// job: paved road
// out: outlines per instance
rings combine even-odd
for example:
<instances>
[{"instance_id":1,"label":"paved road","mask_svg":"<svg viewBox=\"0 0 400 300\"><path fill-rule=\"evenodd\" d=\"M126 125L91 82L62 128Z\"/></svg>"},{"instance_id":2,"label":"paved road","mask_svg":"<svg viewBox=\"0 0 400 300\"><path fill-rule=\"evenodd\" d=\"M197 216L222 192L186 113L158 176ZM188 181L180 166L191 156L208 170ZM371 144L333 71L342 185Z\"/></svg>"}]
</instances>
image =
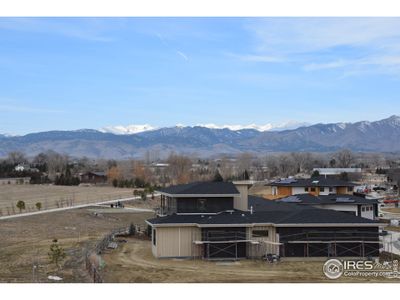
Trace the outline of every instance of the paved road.
<instances>
[{"instance_id":1,"label":"paved road","mask_svg":"<svg viewBox=\"0 0 400 300\"><path fill-rule=\"evenodd\" d=\"M14 218L23 217L42 214L62 211L81 208L89 207L98 205L102 205L115 203L119 201L120 202L124 202L134 200L138 200L142 197L138 196L135 196L137 197L124 198L104 201L85 204L71 206L67 207L51 209L38 211L34 212L24 213L14 215L6 216L2 216L1 215L0 220L12 219ZM127 210L131 210L139 212L153 212L153 210L149 209L136 208L132 207L130 208L125 209ZM159 194L155 194L156 197Z\"/></svg>"}]
</instances>

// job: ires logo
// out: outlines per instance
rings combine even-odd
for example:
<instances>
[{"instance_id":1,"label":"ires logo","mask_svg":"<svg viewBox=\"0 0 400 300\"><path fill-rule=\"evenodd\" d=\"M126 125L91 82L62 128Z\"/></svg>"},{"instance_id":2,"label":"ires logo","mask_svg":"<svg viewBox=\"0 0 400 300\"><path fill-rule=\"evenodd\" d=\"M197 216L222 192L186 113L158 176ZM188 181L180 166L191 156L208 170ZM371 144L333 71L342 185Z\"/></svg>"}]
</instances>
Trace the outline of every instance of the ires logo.
<instances>
[{"instance_id":1,"label":"ires logo","mask_svg":"<svg viewBox=\"0 0 400 300\"><path fill-rule=\"evenodd\" d=\"M347 260L329 259L323 266L323 271L327 278L332 279L337 279L342 276L347 277L375 277L396 278L400 278L400 273L398 269L398 261L386 262L381 263L368 260Z\"/></svg>"},{"instance_id":2,"label":"ires logo","mask_svg":"<svg viewBox=\"0 0 400 300\"><path fill-rule=\"evenodd\" d=\"M350 260L348 261L344 261L342 262L344 270L349 271L353 270L356 271L369 270L373 270L374 268L374 262L372 261L361 261L363 260L355 261Z\"/></svg>"},{"instance_id":3,"label":"ires logo","mask_svg":"<svg viewBox=\"0 0 400 300\"><path fill-rule=\"evenodd\" d=\"M324 265L323 266L323 271L327 278L328 277L330 279L337 279L342 276L342 275L344 271L344 267L342 262L336 259L331 259L327 261L326 261Z\"/></svg>"}]
</instances>

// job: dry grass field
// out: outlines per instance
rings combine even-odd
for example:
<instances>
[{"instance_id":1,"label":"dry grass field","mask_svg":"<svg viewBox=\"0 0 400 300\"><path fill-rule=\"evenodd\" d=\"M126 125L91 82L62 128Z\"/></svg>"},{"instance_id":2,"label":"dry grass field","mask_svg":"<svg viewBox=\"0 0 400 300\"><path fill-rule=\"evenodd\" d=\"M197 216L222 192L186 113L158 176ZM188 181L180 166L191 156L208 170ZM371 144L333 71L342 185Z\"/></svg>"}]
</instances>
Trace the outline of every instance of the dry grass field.
<instances>
[{"instance_id":1,"label":"dry grass field","mask_svg":"<svg viewBox=\"0 0 400 300\"><path fill-rule=\"evenodd\" d=\"M398 214L400 214L400 208L398 207L394 207L390 208L382 208L381 211L384 212Z\"/></svg>"},{"instance_id":2,"label":"dry grass field","mask_svg":"<svg viewBox=\"0 0 400 300\"><path fill-rule=\"evenodd\" d=\"M25 201L26 207L25 212L37 211L35 204L41 202L43 210L81 204L85 204L116 199L133 197L133 190L126 188L118 188L103 186L104 187L92 186L88 187L84 186L65 186L43 185L0 185L0 216L12 215L19 213L16 203L20 200Z\"/></svg>"},{"instance_id":3,"label":"dry grass field","mask_svg":"<svg viewBox=\"0 0 400 300\"><path fill-rule=\"evenodd\" d=\"M62 277L64 282L91 282L84 268L84 256L85 250L90 248L107 233L116 228L127 226L132 222L136 224L144 224L144 220L153 216L153 213L138 213L133 211L124 213L119 209L115 209L115 214L108 209L96 208L84 208L52 213L49 213L6 220L0 220L0 282L50 282L47 278L50 274ZM56 267L49 262L48 255L49 248L54 238L58 239L59 243L65 250L67 254L62 270L58 271ZM34 274L33 264L38 265Z\"/></svg>"},{"instance_id":4,"label":"dry grass field","mask_svg":"<svg viewBox=\"0 0 400 300\"><path fill-rule=\"evenodd\" d=\"M236 262L224 262L208 261L199 259L195 260L191 259L186 260L172 259L157 259L152 256L150 241L138 240L134 238L130 238L127 243L123 244L118 249L110 251L102 257L105 262L104 275L103 275L105 282L110 282L114 283L123 282L142 282L171 283L189 282L196 283L290 283L302 283L329 282L335 283L342 282L357 282L361 283L376 282L399 282L399 279L361 278L349 278L343 277L338 280L331 280L326 278L322 271L324 261L285 262L281 262L277 264L269 264L260 260L243 260Z\"/></svg>"}]
</instances>

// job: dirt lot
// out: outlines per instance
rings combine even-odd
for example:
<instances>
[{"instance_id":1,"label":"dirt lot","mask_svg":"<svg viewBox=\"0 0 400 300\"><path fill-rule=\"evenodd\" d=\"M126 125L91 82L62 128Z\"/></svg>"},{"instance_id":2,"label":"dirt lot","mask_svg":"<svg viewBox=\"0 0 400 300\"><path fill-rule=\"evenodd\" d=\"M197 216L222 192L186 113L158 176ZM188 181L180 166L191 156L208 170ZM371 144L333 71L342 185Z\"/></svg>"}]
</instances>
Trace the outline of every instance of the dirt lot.
<instances>
[{"instance_id":1,"label":"dirt lot","mask_svg":"<svg viewBox=\"0 0 400 300\"><path fill-rule=\"evenodd\" d=\"M398 207L394 207L390 208L382 208L381 211L384 212L399 214L400 214L400 208Z\"/></svg>"},{"instance_id":2,"label":"dirt lot","mask_svg":"<svg viewBox=\"0 0 400 300\"><path fill-rule=\"evenodd\" d=\"M47 209L104 201L121 198L126 198L133 197L133 190L125 188L103 187L89 186L91 187L79 186L65 186L43 185L0 185L0 215L10 215L20 213L15 204L20 200L23 200L26 205L26 210L22 212L38 211L34 204L41 201L43 210Z\"/></svg>"},{"instance_id":3,"label":"dirt lot","mask_svg":"<svg viewBox=\"0 0 400 300\"><path fill-rule=\"evenodd\" d=\"M201 260L156 259L152 256L150 241L144 241L131 238L128 242L117 249L109 252L102 256L106 264L103 277L106 282L170 282L175 283L175 282L230 283L239 283L298 282L306 282L310 283L319 282L382 282L382 280L370 278L366 279L362 278L350 279L346 278L338 280L330 280L326 278L322 272L323 262L282 262L278 264L268 264L260 260L244 260L236 262L216 262ZM383 279L383 282L399 282L398 279L387 280Z\"/></svg>"},{"instance_id":4,"label":"dirt lot","mask_svg":"<svg viewBox=\"0 0 400 300\"><path fill-rule=\"evenodd\" d=\"M0 220L0 282L48 282L47 275L56 275L62 277L64 282L91 282L84 269L84 253L85 249L91 248L101 237L116 228L126 226L132 222L138 224L144 224L144 220L154 215L150 213L139 213L132 211L124 213L119 209L112 210L93 207L94 208L70 210L61 212L44 214L7 220ZM56 267L50 264L47 255L53 238L57 238L67 254L62 270L58 271ZM33 272L33 264L38 264L37 271Z\"/></svg>"}]
</instances>

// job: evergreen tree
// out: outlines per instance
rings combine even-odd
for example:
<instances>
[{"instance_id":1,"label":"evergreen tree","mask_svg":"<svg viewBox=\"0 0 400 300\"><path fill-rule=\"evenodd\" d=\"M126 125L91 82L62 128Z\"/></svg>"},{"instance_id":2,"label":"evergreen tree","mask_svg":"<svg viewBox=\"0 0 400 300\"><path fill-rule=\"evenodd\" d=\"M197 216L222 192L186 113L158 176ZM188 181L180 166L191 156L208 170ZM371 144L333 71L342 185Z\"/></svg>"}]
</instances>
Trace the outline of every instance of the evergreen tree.
<instances>
[{"instance_id":1,"label":"evergreen tree","mask_svg":"<svg viewBox=\"0 0 400 300\"><path fill-rule=\"evenodd\" d=\"M223 182L224 180L218 169L217 170L214 176L213 181L216 182Z\"/></svg>"},{"instance_id":2,"label":"evergreen tree","mask_svg":"<svg viewBox=\"0 0 400 300\"><path fill-rule=\"evenodd\" d=\"M245 180L249 180L250 178L247 170L245 170L242 177L244 181Z\"/></svg>"},{"instance_id":3,"label":"evergreen tree","mask_svg":"<svg viewBox=\"0 0 400 300\"><path fill-rule=\"evenodd\" d=\"M318 178L320 175L319 171L317 170L316 170L312 173L311 178Z\"/></svg>"},{"instance_id":4,"label":"evergreen tree","mask_svg":"<svg viewBox=\"0 0 400 300\"><path fill-rule=\"evenodd\" d=\"M58 240L54 238L53 242L50 247L50 251L48 254L49 258L51 263L53 263L59 268L60 268L60 264L61 262L66 256L64 249L60 246L59 247Z\"/></svg>"}]
</instances>

